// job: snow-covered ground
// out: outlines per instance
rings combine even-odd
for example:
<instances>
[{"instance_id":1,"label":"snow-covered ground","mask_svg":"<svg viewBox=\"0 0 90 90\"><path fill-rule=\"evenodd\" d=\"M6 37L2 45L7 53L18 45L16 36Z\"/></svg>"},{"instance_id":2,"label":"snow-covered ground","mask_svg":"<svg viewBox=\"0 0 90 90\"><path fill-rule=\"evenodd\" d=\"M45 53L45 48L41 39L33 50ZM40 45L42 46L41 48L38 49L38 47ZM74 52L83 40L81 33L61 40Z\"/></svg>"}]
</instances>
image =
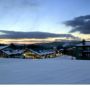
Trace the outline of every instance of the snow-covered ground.
<instances>
[{"instance_id":1,"label":"snow-covered ground","mask_svg":"<svg viewBox=\"0 0 90 90\"><path fill-rule=\"evenodd\" d=\"M90 84L90 61L88 60L72 60L71 57L67 56L62 56L60 57L48 59L37 59L33 60L29 59L0 59L0 84Z\"/></svg>"}]
</instances>

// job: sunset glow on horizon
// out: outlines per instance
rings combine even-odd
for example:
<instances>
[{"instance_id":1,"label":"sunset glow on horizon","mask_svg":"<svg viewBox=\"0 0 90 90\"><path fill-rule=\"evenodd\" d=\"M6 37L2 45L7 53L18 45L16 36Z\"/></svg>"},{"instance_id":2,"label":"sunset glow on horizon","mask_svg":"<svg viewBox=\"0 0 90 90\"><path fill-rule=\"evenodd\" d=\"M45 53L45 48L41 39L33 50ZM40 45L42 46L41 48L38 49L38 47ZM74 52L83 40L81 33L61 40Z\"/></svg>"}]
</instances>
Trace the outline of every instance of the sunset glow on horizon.
<instances>
[{"instance_id":1,"label":"sunset glow on horizon","mask_svg":"<svg viewBox=\"0 0 90 90\"><path fill-rule=\"evenodd\" d=\"M39 43L50 42L61 39L63 37L58 38L56 34L70 34L74 36L78 37L81 39L85 39L90 41L90 0L0 0L0 43L24 43L26 44L31 43L29 44L35 43ZM43 34L43 35L37 32L46 32L48 33ZM49 39L49 32L54 34L50 34L51 35ZM30 32L36 32L35 34L32 33L32 35ZM76 33L76 32L80 32L81 33ZM65 38L66 40L69 38Z\"/></svg>"},{"instance_id":2,"label":"sunset glow on horizon","mask_svg":"<svg viewBox=\"0 0 90 90\"><path fill-rule=\"evenodd\" d=\"M18 44L29 44L42 43L48 43L53 42L58 39L60 40L60 38L52 38L40 39L27 39L23 38L25 39L0 39L0 43L3 44L9 44L13 43ZM61 40L63 40L62 38ZM65 38L64 39L65 41Z\"/></svg>"},{"instance_id":3,"label":"sunset glow on horizon","mask_svg":"<svg viewBox=\"0 0 90 90\"><path fill-rule=\"evenodd\" d=\"M1 38L0 41L1 44L9 44L13 43L18 44L29 44L42 43L46 43L58 41L70 40L74 40L73 39L69 37L70 38L64 37L52 37L50 38L39 39L37 38ZM90 41L90 37L89 39L90 35L90 34L85 34L87 35L83 34L76 33L72 34L73 36L81 38L79 39L81 40L86 39L84 40Z\"/></svg>"},{"instance_id":4,"label":"sunset glow on horizon","mask_svg":"<svg viewBox=\"0 0 90 90\"><path fill-rule=\"evenodd\" d=\"M49 40L49 38L45 39L31 39L25 38L27 39L23 38L25 39L0 39L0 43L5 44L15 43L16 44L29 44L42 43L53 42L55 40L50 38Z\"/></svg>"}]
</instances>

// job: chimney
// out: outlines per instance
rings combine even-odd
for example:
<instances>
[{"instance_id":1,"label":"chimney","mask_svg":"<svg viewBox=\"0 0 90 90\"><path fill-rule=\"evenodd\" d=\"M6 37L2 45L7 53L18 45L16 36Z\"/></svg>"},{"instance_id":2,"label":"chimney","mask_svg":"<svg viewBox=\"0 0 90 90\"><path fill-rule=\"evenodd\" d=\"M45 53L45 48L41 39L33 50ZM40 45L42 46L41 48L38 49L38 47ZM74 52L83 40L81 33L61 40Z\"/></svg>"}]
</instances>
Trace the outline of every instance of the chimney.
<instances>
[{"instance_id":1,"label":"chimney","mask_svg":"<svg viewBox=\"0 0 90 90\"><path fill-rule=\"evenodd\" d=\"M82 45L84 46L86 43L85 39L82 40Z\"/></svg>"}]
</instances>

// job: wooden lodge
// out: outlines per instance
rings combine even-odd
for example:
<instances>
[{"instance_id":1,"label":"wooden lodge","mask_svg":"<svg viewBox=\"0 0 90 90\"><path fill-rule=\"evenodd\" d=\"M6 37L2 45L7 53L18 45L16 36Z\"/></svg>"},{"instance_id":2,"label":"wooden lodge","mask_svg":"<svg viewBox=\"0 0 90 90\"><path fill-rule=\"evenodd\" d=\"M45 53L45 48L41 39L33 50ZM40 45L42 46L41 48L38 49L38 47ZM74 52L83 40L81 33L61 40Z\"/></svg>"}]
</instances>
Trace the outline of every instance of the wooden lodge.
<instances>
[{"instance_id":1,"label":"wooden lodge","mask_svg":"<svg viewBox=\"0 0 90 90\"><path fill-rule=\"evenodd\" d=\"M36 51L28 48L26 49L15 49L15 50L11 48L8 46L6 47L5 45L4 47L0 47L0 57L3 58L20 58L33 59L38 59L47 58L51 58L56 57L56 51L52 50L48 50Z\"/></svg>"},{"instance_id":2,"label":"wooden lodge","mask_svg":"<svg viewBox=\"0 0 90 90\"><path fill-rule=\"evenodd\" d=\"M48 51L37 52L31 49L28 49L24 51L23 54L24 58L39 59L46 58L50 58L55 57L55 52L54 51L50 51L46 52Z\"/></svg>"},{"instance_id":3,"label":"wooden lodge","mask_svg":"<svg viewBox=\"0 0 90 90\"><path fill-rule=\"evenodd\" d=\"M32 59L40 58L38 59L42 58L37 54L38 53L31 49L28 49L24 50L24 51L22 55L23 55L23 58Z\"/></svg>"},{"instance_id":4,"label":"wooden lodge","mask_svg":"<svg viewBox=\"0 0 90 90\"><path fill-rule=\"evenodd\" d=\"M76 59L89 60L90 60L90 42L86 42L84 41L81 43L76 45L76 56L75 54L76 58Z\"/></svg>"}]
</instances>

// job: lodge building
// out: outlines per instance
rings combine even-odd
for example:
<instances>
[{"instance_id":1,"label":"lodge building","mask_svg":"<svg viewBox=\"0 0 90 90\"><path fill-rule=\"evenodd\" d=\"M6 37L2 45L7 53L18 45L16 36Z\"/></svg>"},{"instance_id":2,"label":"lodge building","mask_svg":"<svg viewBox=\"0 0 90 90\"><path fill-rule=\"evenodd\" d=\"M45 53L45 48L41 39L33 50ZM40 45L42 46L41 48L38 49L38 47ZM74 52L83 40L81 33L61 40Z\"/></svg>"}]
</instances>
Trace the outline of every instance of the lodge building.
<instances>
[{"instance_id":1,"label":"lodge building","mask_svg":"<svg viewBox=\"0 0 90 90\"><path fill-rule=\"evenodd\" d=\"M56 51L52 50L43 50L40 52L27 48L28 49L20 49L22 50L18 49L15 49L15 50L11 48L8 46L4 46L0 48L0 57L3 58L20 58L33 59L38 59L47 58L51 58L56 57L57 54Z\"/></svg>"},{"instance_id":2,"label":"lodge building","mask_svg":"<svg viewBox=\"0 0 90 90\"><path fill-rule=\"evenodd\" d=\"M76 55L75 54L76 58L76 59L89 60L90 60L90 42L89 42L85 41L87 42L83 42L81 43L76 45L76 53L75 51Z\"/></svg>"}]
</instances>

